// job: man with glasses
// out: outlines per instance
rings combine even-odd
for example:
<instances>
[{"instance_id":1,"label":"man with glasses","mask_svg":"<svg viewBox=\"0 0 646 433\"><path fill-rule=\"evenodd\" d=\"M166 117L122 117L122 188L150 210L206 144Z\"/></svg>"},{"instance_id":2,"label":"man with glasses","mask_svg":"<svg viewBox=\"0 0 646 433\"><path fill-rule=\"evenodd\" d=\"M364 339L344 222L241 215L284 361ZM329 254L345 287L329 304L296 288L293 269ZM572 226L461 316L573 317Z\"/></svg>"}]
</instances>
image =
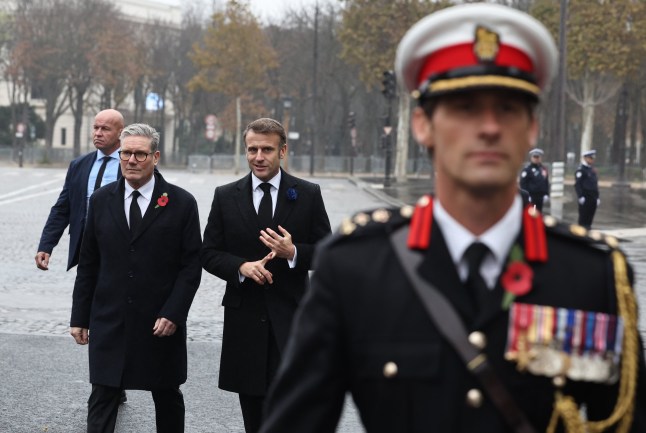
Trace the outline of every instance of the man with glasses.
<instances>
[{"instance_id":1,"label":"man with glasses","mask_svg":"<svg viewBox=\"0 0 646 433\"><path fill-rule=\"evenodd\" d=\"M114 432L121 389L150 390L155 404L157 432L175 433L184 432L184 400L179 387L187 378L186 319L201 278L199 255L201 245L200 226L196 201L190 193L167 182L155 168L159 160L159 134L148 124L132 124L122 130L120 155L122 179L96 192L91 198L73 295L70 333L78 344L89 344L90 379L92 390L88 403L88 433Z\"/></svg>"}]
</instances>

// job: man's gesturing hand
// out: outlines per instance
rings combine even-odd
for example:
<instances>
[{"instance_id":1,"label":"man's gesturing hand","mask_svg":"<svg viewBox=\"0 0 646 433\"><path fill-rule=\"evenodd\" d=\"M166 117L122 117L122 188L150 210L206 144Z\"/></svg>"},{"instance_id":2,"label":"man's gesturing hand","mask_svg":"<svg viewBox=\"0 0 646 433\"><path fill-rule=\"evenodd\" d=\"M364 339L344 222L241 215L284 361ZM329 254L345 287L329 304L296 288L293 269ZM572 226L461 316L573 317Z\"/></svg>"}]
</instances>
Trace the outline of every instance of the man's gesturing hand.
<instances>
[{"instance_id":1,"label":"man's gesturing hand","mask_svg":"<svg viewBox=\"0 0 646 433\"><path fill-rule=\"evenodd\" d=\"M251 278L258 284L264 285L266 283L272 284L273 282L272 273L265 269L265 265L267 262L275 257L275 253L273 251L268 254L262 259L258 261L252 262L246 262L241 265L239 269L240 274L247 278Z\"/></svg>"},{"instance_id":2,"label":"man's gesturing hand","mask_svg":"<svg viewBox=\"0 0 646 433\"><path fill-rule=\"evenodd\" d=\"M269 248L274 252L275 252L277 257L289 260L293 260L295 252L295 248L293 243L291 234L280 225L277 227L282 234L282 236L271 229L261 230L260 240Z\"/></svg>"}]
</instances>

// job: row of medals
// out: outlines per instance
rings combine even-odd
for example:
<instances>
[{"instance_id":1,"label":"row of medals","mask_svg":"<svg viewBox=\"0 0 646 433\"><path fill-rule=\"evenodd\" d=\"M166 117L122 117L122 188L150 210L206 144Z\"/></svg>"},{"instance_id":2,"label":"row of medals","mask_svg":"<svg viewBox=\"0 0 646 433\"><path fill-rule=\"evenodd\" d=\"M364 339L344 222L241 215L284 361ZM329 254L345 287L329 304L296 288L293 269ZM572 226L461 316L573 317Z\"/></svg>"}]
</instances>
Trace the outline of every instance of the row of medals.
<instances>
[{"instance_id":1,"label":"row of medals","mask_svg":"<svg viewBox=\"0 0 646 433\"><path fill-rule=\"evenodd\" d=\"M572 380L614 384L619 378L619 363L623 330L623 322L621 318L613 315L554 307L514 303L510 309L507 345L505 356L507 360L516 362L519 371L526 370L533 374L551 377L566 377Z\"/></svg>"}]
</instances>

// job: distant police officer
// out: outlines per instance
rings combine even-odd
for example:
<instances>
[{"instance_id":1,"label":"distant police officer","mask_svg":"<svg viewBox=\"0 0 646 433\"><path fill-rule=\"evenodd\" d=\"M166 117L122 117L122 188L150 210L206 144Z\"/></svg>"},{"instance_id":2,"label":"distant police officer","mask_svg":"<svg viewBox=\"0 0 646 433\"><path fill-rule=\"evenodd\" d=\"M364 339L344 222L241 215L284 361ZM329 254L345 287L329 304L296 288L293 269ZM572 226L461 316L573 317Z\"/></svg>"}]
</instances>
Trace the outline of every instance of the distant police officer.
<instances>
[{"instance_id":1,"label":"distant police officer","mask_svg":"<svg viewBox=\"0 0 646 433\"><path fill-rule=\"evenodd\" d=\"M531 203L541 212L544 204L549 200L549 180L547 168L542 163L543 150L536 148L529 151L530 163L524 167L520 175L520 188L526 190L529 194Z\"/></svg>"},{"instance_id":2,"label":"distant police officer","mask_svg":"<svg viewBox=\"0 0 646 433\"><path fill-rule=\"evenodd\" d=\"M549 31L531 16L501 5L484 3L455 6L430 15L411 28L400 43L395 66L400 80L419 102L411 117L413 136L432 153L436 195L423 197L416 206L359 213L342 224L338 234L323 242L319 250L311 287L297 313L282 363L268 398L262 433L334 433L347 391L351 393L367 433L467 432L646 431L646 371L636 323L636 307L627 264L614 239L542 216L530 206L523 209L517 183L519 170L536 139L538 125L534 109L540 94L555 72L558 53Z\"/></svg>"},{"instance_id":3,"label":"distant police officer","mask_svg":"<svg viewBox=\"0 0 646 433\"><path fill-rule=\"evenodd\" d=\"M575 186L578 202L578 224L590 230L597 207L600 203L597 170L593 167L596 155L596 150L590 150L583 153L583 161L577 169L575 176Z\"/></svg>"}]
</instances>

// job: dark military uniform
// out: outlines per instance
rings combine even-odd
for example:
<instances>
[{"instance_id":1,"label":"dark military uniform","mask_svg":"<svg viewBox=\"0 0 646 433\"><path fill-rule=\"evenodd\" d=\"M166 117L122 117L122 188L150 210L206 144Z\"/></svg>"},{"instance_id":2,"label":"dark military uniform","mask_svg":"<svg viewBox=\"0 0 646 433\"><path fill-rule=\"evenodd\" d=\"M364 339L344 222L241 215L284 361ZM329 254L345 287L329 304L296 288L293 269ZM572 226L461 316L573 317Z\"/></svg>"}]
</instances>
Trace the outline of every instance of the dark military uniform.
<instances>
[{"instance_id":1,"label":"dark military uniform","mask_svg":"<svg viewBox=\"0 0 646 433\"><path fill-rule=\"evenodd\" d=\"M540 211L542 211L544 198L545 196L549 195L549 180L547 168L541 164L529 163L522 171L520 177L520 188L525 190L528 192L531 199L531 203Z\"/></svg>"},{"instance_id":2,"label":"dark military uniform","mask_svg":"<svg viewBox=\"0 0 646 433\"><path fill-rule=\"evenodd\" d=\"M593 167L582 163L577 169L575 176L575 190L579 201L578 206L578 224L589 229L591 226L597 208L599 196L598 179L596 169ZM582 198L586 199L582 205L580 200Z\"/></svg>"},{"instance_id":3,"label":"dark military uniform","mask_svg":"<svg viewBox=\"0 0 646 433\"><path fill-rule=\"evenodd\" d=\"M452 432L507 432L511 431L480 385L433 323L407 279L390 242L389 234L410 221L396 208L356 216L342 226L342 233L332 237L320 247L312 288L296 317L292 335L280 371L269 397L263 433L334 432L341 413L346 392L351 392L367 433ZM544 432L552 414L556 389L551 378L518 371L515 364L504 357L509 325L509 313L501 308L503 293L500 277L485 306L476 313L448 251L443 234L433 221L428 249L416 252L424 257L418 273L437 288L456 309L469 331L483 331L488 342L484 350L491 364L515 401L538 432ZM531 265L534 273L532 291L517 298L518 302L616 314L617 308L610 248L602 238L596 241L582 233L573 234L569 226L557 224L553 218L545 216L548 261ZM568 380L562 391L586 406L589 419L604 419L611 413L617 400L618 386ZM632 432L646 432L646 373L642 347L640 347L637 392ZM522 233L516 242L523 244Z\"/></svg>"}]
</instances>

